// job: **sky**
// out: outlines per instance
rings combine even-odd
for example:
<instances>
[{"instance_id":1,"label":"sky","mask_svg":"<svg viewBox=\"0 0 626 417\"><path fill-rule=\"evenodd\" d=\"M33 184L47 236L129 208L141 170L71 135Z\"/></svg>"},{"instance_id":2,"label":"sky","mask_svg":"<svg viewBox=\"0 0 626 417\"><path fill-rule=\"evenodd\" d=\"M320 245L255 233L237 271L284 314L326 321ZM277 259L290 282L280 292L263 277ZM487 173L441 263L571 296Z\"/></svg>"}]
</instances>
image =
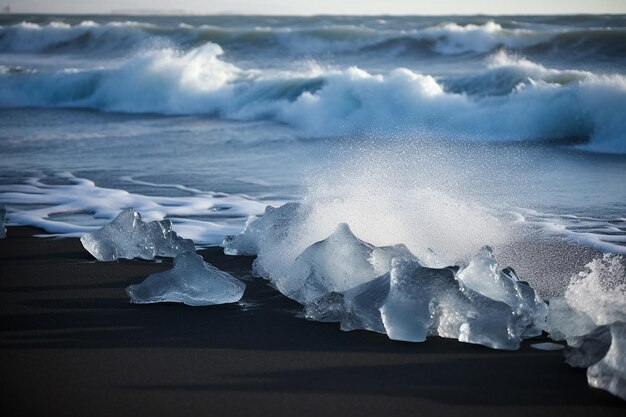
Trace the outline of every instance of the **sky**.
<instances>
[{"instance_id":1,"label":"sky","mask_svg":"<svg viewBox=\"0 0 626 417\"><path fill-rule=\"evenodd\" d=\"M565 14L588 13L626 13L626 0L464 0L304 0L79 0L0 0L0 7L10 5L13 13L111 13L112 11L133 12L139 11L164 13L168 12L200 14L277 14L281 15L340 14L402 14L425 15L474 14Z\"/></svg>"}]
</instances>

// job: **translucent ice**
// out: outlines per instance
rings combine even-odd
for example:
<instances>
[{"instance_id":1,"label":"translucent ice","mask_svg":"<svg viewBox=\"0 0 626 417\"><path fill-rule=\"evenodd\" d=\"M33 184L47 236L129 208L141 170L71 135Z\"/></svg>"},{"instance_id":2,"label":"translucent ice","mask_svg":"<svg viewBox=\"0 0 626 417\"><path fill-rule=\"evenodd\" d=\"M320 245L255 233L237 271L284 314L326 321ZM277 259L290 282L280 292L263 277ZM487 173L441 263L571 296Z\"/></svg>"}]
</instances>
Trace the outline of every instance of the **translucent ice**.
<instances>
[{"instance_id":1,"label":"translucent ice","mask_svg":"<svg viewBox=\"0 0 626 417\"><path fill-rule=\"evenodd\" d=\"M585 270L573 277L563 297L552 300L549 307L548 326L551 337L558 340L566 340L569 346L566 352L566 360L570 365L578 367L587 367L587 378L590 386L606 390L626 400L626 260L621 255L606 254L602 257L587 264Z\"/></svg>"},{"instance_id":2,"label":"translucent ice","mask_svg":"<svg viewBox=\"0 0 626 417\"><path fill-rule=\"evenodd\" d=\"M611 344L609 349L605 356L598 362L587 369L587 378L590 386L606 390L619 397L626 400L626 323L621 322L610 325Z\"/></svg>"},{"instance_id":3,"label":"translucent ice","mask_svg":"<svg viewBox=\"0 0 626 417\"><path fill-rule=\"evenodd\" d=\"M457 277L458 267L436 268L423 267L414 257L399 252L400 256L390 257L390 271L348 290L330 292L305 304L305 316L312 320L340 322L342 330L364 329L387 334L391 339L418 342L424 341L430 335L454 338L464 342L479 344L498 349L517 349L523 337L535 331L534 318L546 319L540 312L545 310L545 305L529 286L518 280L510 268L499 272L496 265L493 270L502 275L499 280L511 280L513 284L506 284L507 291L513 291L512 295L501 291L499 299L495 299L495 291L486 284L480 288L494 299L468 287ZM474 268L472 279L489 281L492 276L481 276L485 271ZM371 249L370 245L360 241L355 247ZM518 300L512 306L501 300ZM487 254L482 251L477 256L483 258ZM374 254L377 248L369 251Z\"/></svg>"},{"instance_id":4,"label":"translucent ice","mask_svg":"<svg viewBox=\"0 0 626 417\"><path fill-rule=\"evenodd\" d=\"M277 208L267 206L264 213L261 217L250 216L247 221L244 230L240 233L236 235L229 235L225 237L221 245L224 249L224 253L228 255L258 255L260 247L265 243L276 242L284 238L291 224L296 218L301 205L297 203L288 203Z\"/></svg>"},{"instance_id":5,"label":"translucent ice","mask_svg":"<svg viewBox=\"0 0 626 417\"><path fill-rule=\"evenodd\" d=\"M611 254L606 254L602 257L587 264L585 270L573 277L563 297L551 300L548 317L548 329L552 338L558 340L566 340L570 346L577 347L584 336L594 331L597 327L618 322L626 322L626 260L622 256Z\"/></svg>"},{"instance_id":6,"label":"translucent ice","mask_svg":"<svg viewBox=\"0 0 626 417\"><path fill-rule=\"evenodd\" d=\"M141 283L129 286L126 290L132 302L142 304L164 302L178 302L193 306L199 306L230 303L239 301L243 295L245 288L245 284L229 274L218 269L203 260L201 256L191 252L188 252L177 256L174 260L173 269L151 275Z\"/></svg>"},{"instance_id":7,"label":"translucent ice","mask_svg":"<svg viewBox=\"0 0 626 417\"><path fill-rule=\"evenodd\" d=\"M565 351L566 363L574 367L586 368L600 361L607 353L611 345L611 334L609 326L601 326L596 328L591 332L584 336L570 339L568 348Z\"/></svg>"},{"instance_id":8,"label":"translucent ice","mask_svg":"<svg viewBox=\"0 0 626 417\"><path fill-rule=\"evenodd\" d=\"M168 220L146 222L142 221L140 214L131 208L123 211L110 223L95 232L83 235L80 240L84 247L97 259L101 261L112 261L120 258L129 259L137 258L152 259L157 256L172 257L185 252L195 252L195 247L193 241L179 237L172 229L172 223Z\"/></svg>"},{"instance_id":9,"label":"translucent ice","mask_svg":"<svg viewBox=\"0 0 626 417\"><path fill-rule=\"evenodd\" d=\"M535 311L531 309L526 310L511 306L499 299L493 298L467 287L455 274L455 268L428 268L413 260L395 259L390 274L390 289L387 298L380 309L387 334L391 339L420 342L425 340L428 335L438 335L443 337L454 338L464 342L479 344L498 349L517 349L522 339L532 325Z\"/></svg>"},{"instance_id":10,"label":"translucent ice","mask_svg":"<svg viewBox=\"0 0 626 417\"><path fill-rule=\"evenodd\" d=\"M386 334L379 309L389 293L389 273L351 289L342 294L333 292L305 304L305 316L308 320L339 322L341 330L348 331L361 329Z\"/></svg>"},{"instance_id":11,"label":"translucent ice","mask_svg":"<svg viewBox=\"0 0 626 417\"><path fill-rule=\"evenodd\" d=\"M458 304L465 301L461 293L453 271L445 269L434 269L423 267L416 261L394 261L393 267L390 272L389 291L388 295L380 310L385 328L390 339L417 342L425 341L430 329L435 325L438 318L438 306L443 302Z\"/></svg>"},{"instance_id":12,"label":"translucent ice","mask_svg":"<svg viewBox=\"0 0 626 417\"><path fill-rule=\"evenodd\" d=\"M4 205L0 205L0 239L5 238L6 236L5 220L6 218L6 208Z\"/></svg>"},{"instance_id":13,"label":"translucent ice","mask_svg":"<svg viewBox=\"0 0 626 417\"><path fill-rule=\"evenodd\" d=\"M347 224L343 223L338 225L335 231L327 238L313 244L304 250L296 259L287 278L277 281L277 288L285 295L303 304L317 299L331 292L343 292L373 279L387 272L390 266L389 262L395 256L412 256L403 245L378 248L357 238L352 232Z\"/></svg>"},{"instance_id":14,"label":"translucent ice","mask_svg":"<svg viewBox=\"0 0 626 417\"><path fill-rule=\"evenodd\" d=\"M469 265L457 274L458 280L466 287L492 300L503 302L509 306L516 315L527 322L519 324L525 326L524 337L531 337L540 335L542 330L546 328L547 306L534 290L526 282L519 279L512 268L505 268L500 271L492 249L488 246L484 246L471 260Z\"/></svg>"}]
</instances>

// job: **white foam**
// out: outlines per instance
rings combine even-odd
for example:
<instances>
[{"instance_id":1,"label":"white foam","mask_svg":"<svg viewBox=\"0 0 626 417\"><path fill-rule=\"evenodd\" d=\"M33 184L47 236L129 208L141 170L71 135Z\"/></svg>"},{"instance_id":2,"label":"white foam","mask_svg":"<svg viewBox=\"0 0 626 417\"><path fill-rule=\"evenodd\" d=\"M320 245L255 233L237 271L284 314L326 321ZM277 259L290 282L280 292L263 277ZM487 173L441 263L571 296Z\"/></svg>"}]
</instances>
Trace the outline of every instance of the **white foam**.
<instances>
[{"instance_id":1,"label":"white foam","mask_svg":"<svg viewBox=\"0 0 626 417\"><path fill-rule=\"evenodd\" d=\"M43 178L32 178L22 185L0 185L0 200L12 206L10 221L12 225L28 225L41 228L51 233L77 237L86 232L94 231L115 218L120 211L132 207L141 213L145 220L150 221L168 218L172 221L174 230L180 235L201 245L218 244L222 241L224 235L235 233L241 229L244 220L248 215L262 214L265 204L243 196L187 189L192 195L184 197L147 196L133 193L123 190L100 187L90 180L76 177L69 172L56 175L67 183L56 185L46 184ZM230 222L225 222L224 218L229 218ZM241 219L234 223L233 219Z\"/></svg>"},{"instance_id":2,"label":"white foam","mask_svg":"<svg viewBox=\"0 0 626 417\"><path fill-rule=\"evenodd\" d=\"M469 52L485 53L501 46L508 48L522 48L544 42L553 37L554 33L544 32L537 32L525 29L506 29L493 21L489 21L481 25L469 24L463 26L453 22L445 23L432 27L417 31L413 36L418 39L427 39L435 42L434 49L438 52L444 54L459 54Z\"/></svg>"}]
</instances>

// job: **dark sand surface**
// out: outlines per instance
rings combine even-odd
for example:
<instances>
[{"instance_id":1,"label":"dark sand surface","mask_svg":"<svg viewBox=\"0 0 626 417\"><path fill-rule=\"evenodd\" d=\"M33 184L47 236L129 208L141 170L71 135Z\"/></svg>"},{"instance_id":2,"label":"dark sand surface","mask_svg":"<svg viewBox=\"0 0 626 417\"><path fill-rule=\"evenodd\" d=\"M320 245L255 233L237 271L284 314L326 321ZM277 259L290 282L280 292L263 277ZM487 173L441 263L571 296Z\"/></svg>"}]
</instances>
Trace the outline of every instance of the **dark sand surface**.
<instances>
[{"instance_id":1,"label":"dark sand surface","mask_svg":"<svg viewBox=\"0 0 626 417\"><path fill-rule=\"evenodd\" d=\"M193 308L176 304L130 305L123 288L144 279L149 274L169 268L170 262L125 261L109 263L96 263L76 239L33 239L36 229L12 227L6 240L0 240L1 347L1 416L203 416L317 416L328 415L417 416L464 415L583 416L626 415L626 403L605 392L587 387L585 371L566 366L560 352L541 352L526 345L518 352L499 351L438 338L419 344L392 342L382 335L366 332L341 332L336 324L310 322L294 316L301 308L250 275L251 257L225 257L218 248L201 250L204 259L247 282L244 304Z\"/></svg>"}]
</instances>

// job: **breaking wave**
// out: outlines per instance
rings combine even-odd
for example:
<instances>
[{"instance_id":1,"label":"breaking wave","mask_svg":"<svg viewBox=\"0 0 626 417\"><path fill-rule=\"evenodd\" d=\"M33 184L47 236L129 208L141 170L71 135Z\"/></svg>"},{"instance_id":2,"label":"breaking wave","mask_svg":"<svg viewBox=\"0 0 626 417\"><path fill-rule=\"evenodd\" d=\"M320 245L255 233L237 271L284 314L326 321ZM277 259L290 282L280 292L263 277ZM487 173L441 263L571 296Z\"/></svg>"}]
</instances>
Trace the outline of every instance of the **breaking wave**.
<instances>
[{"instance_id":1,"label":"breaking wave","mask_svg":"<svg viewBox=\"0 0 626 417\"><path fill-rule=\"evenodd\" d=\"M240 68L221 59L222 47L209 43L185 52L170 48L144 51L133 56L114 68L51 71L15 70L5 67L0 73L0 107L40 106L47 107L76 107L119 112L173 114L205 114L233 120L273 120L293 126L306 136L322 136L423 131L444 137L472 140L508 141L513 140L588 140L582 147L597 152L626 153L626 123L622 109L626 108L626 78L620 75L598 75L588 72L549 69L525 59L500 53L488 59L487 67L476 75L442 80L401 67L382 74L370 73L356 67L343 70L326 69L313 65L305 71L275 71Z\"/></svg>"},{"instance_id":2,"label":"breaking wave","mask_svg":"<svg viewBox=\"0 0 626 417\"><path fill-rule=\"evenodd\" d=\"M520 27L502 24L489 20L479 23L442 22L430 25L418 22L400 25L397 29L390 25L352 24L329 22L318 24L296 24L292 26L280 27L249 25L237 27L203 24L193 25L182 23L171 25L162 25L132 21L114 21L102 23L87 20L73 24L57 21L38 23L25 21L0 27L0 51L15 52L67 53L90 51L121 51L140 46L156 37L186 48L196 47L207 42L219 43L229 49L242 50L252 53L262 47L264 53L271 52L297 54L355 53L366 51L405 53L426 53L442 55L475 54L484 54L503 48L520 51L555 53L595 54L599 56L622 57L626 54L626 31L621 28L604 27L585 29L555 26L551 27Z\"/></svg>"}]
</instances>

